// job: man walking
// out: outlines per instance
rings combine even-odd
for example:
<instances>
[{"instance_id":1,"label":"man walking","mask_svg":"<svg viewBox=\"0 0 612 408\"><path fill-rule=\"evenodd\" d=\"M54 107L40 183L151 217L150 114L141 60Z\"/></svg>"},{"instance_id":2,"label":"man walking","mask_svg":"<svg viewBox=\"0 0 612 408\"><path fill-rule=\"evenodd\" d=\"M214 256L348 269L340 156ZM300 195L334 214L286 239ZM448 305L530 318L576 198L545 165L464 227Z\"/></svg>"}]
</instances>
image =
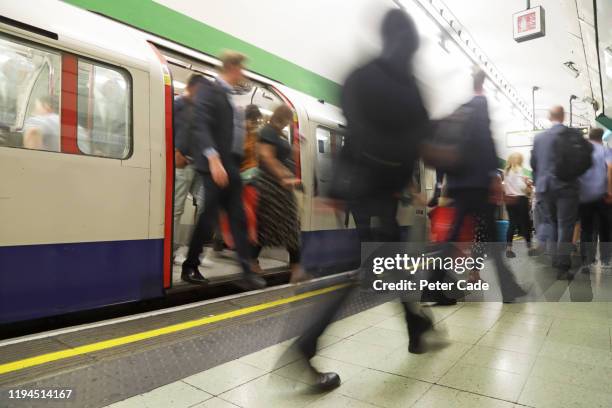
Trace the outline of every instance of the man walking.
<instances>
[{"instance_id":1,"label":"man walking","mask_svg":"<svg viewBox=\"0 0 612 408\"><path fill-rule=\"evenodd\" d=\"M195 167L203 182L205 194L204 201L204 209L198 220L182 270L182 278L189 282L203 284L209 282L198 271L199 256L204 243L211 237L218 218L219 206L227 212L231 230L243 275L244 282L248 288L261 288L266 286L265 280L253 273L250 267L249 247L246 232L246 220L241 198L242 186L238 163L232 151L234 138L236 108L230 99L234 89L244 79L243 66L246 59L244 55L234 52L225 52L221 58L222 66L220 74L214 83L200 88L195 98L194 123L194 136L198 144L198 153L195 158Z\"/></svg>"}]
</instances>

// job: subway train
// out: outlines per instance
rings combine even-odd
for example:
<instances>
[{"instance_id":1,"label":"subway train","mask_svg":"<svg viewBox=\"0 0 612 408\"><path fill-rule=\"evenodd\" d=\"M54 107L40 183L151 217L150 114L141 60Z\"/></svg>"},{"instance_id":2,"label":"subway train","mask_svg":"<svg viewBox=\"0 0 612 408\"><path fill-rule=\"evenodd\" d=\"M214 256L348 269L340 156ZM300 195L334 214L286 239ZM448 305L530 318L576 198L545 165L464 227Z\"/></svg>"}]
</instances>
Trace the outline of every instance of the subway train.
<instances>
[{"instance_id":1,"label":"subway train","mask_svg":"<svg viewBox=\"0 0 612 408\"><path fill-rule=\"evenodd\" d=\"M4 3L0 21L0 102L0 171L3 175L0 189L0 324L15 322L163 296L173 290L172 261L174 155L173 122L173 96L180 92L192 72L213 78L219 62L213 57L62 2L34 1L26 8L16 2ZM284 102L294 110L294 120L288 135L297 152L296 171L306 187L299 199L302 210L302 235L304 266L310 270L339 270L358 259L356 232L350 216L327 209L325 204L333 157L343 143L344 121L339 108L252 72L247 72L248 83L234 101L239 104L256 103L265 114ZM425 237L426 222L424 209L406 205L400 209L401 223ZM417 183L422 189L425 171L421 164ZM33 124L48 130L42 135Z\"/></svg>"}]
</instances>

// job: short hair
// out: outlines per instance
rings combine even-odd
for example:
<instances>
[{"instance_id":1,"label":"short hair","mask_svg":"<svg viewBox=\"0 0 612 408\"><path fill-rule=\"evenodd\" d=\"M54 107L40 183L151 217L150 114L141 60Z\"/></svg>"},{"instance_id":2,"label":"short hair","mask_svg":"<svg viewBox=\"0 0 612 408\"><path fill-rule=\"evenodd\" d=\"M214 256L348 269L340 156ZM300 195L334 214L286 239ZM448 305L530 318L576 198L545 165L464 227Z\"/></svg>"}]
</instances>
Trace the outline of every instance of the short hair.
<instances>
[{"instance_id":1,"label":"short hair","mask_svg":"<svg viewBox=\"0 0 612 408\"><path fill-rule=\"evenodd\" d=\"M282 104L276 108L273 113L270 119L270 124L276 127L280 127L283 122L288 121L293 121L293 111L286 104Z\"/></svg>"},{"instance_id":2,"label":"short hair","mask_svg":"<svg viewBox=\"0 0 612 408\"><path fill-rule=\"evenodd\" d=\"M604 130L601 128L591 128L591 129L589 133L589 139L592 140L599 142L601 142L603 138Z\"/></svg>"},{"instance_id":3,"label":"short hair","mask_svg":"<svg viewBox=\"0 0 612 408\"><path fill-rule=\"evenodd\" d=\"M246 106L245 111L245 116L246 120L253 121L260 120L263 116L260 110L257 105L253 104L250 104Z\"/></svg>"},{"instance_id":4,"label":"short hair","mask_svg":"<svg viewBox=\"0 0 612 408\"><path fill-rule=\"evenodd\" d=\"M481 69L477 69L473 74L473 88L476 92L476 90L480 90L483 88L484 82L487 76L485 72Z\"/></svg>"},{"instance_id":5,"label":"short hair","mask_svg":"<svg viewBox=\"0 0 612 408\"><path fill-rule=\"evenodd\" d=\"M223 70L227 70L227 69L239 66L243 66L247 60L245 55L235 51L224 51L221 55L220 59L222 63Z\"/></svg>"},{"instance_id":6,"label":"short hair","mask_svg":"<svg viewBox=\"0 0 612 408\"><path fill-rule=\"evenodd\" d=\"M551 108L549 112L549 116L551 120L556 120L562 123L565 117L565 112L563 106L558 105Z\"/></svg>"},{"instance_id":7,"label":"short hair","mask_svg":"<svg viewBox=\"0 0 612 408\"><path fill-rule=\"evenodd\" d=\"M192 88L200 84L204 79L204 77L200 74L191 74L189 78L188 79L186 87L188 88Z\"/></svg>"}]
</instances>

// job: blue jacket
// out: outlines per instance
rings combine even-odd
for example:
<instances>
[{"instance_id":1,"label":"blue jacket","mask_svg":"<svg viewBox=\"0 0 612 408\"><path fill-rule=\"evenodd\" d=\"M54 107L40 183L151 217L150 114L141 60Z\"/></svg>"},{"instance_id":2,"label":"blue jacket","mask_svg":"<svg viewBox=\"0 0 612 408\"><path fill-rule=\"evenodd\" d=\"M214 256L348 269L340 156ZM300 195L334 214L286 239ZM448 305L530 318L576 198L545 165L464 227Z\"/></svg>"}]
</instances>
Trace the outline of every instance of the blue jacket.
<instances>
[{"instance_id":1,"label":"blue jacket","mask_svg":"<svg viewBox=\"0 0 612 408\"><path fill-rule=\"evenodd\" d=\"M554 144L557 138L564 130L565 126L561 124L556 124L535 137L533 148L531 154L531 165L534 177L536 193L544 193L553 190L569 189L578 192L579 185L577 180L568 182L562 181L556 178L554 174L555 162L554 153Z\"/></svg>"},{"instance_id":2,"label":"blue jacket","mask_svg":"<svg viewBox=\"0 0 612 408\"><path fill-rule=\"evenodd\" d=\"M498 166L498 160L490 128L490 121L488 111L488 106L486 98L481 95L477 95L464 105L473 109L473 110L468 126L462 150L465 155L461 171L454 174L447 174L447 189L453 189L478 188L490 188L492 177L495 177Z\"/></svg>"}]
</instances>

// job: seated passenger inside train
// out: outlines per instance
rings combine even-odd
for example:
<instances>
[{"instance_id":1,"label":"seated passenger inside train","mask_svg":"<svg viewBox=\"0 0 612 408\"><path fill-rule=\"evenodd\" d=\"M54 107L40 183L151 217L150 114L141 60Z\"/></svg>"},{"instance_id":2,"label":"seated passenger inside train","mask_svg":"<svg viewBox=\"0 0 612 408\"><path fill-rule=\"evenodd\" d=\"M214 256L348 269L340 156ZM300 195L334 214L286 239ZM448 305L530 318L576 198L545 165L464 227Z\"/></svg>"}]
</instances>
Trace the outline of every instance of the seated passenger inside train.
<instances>
[{"instance_id":1,"label":"seated passenger inside train","mask_svg":"<svg viewBox=\"0 0 612 408\"><path fill-rule=\"evenodd\" d=\"M37 99L34 106L33 116L28 117L24 125L23 147L30 149L53 151L60 151L60 138L59 113L58 105L55 101L56 98L48 96L42 96Z\"/></svg>"}]
</instances>

